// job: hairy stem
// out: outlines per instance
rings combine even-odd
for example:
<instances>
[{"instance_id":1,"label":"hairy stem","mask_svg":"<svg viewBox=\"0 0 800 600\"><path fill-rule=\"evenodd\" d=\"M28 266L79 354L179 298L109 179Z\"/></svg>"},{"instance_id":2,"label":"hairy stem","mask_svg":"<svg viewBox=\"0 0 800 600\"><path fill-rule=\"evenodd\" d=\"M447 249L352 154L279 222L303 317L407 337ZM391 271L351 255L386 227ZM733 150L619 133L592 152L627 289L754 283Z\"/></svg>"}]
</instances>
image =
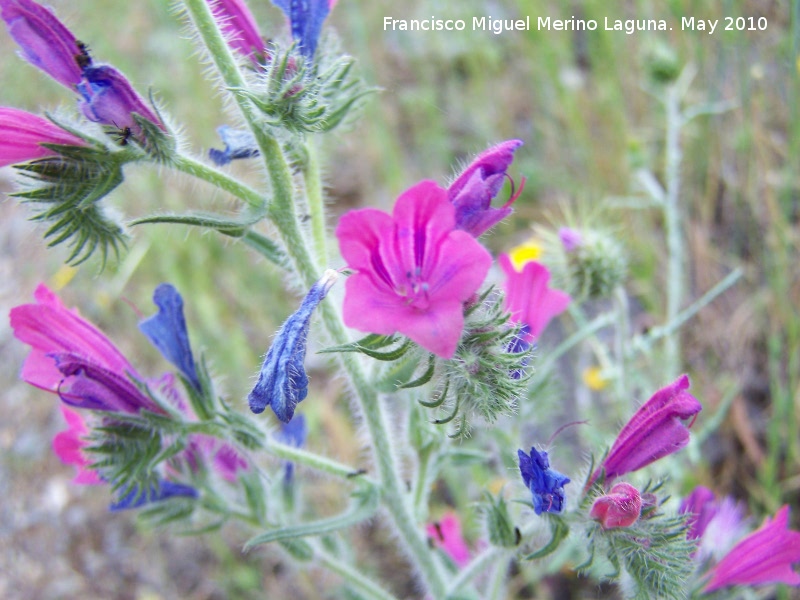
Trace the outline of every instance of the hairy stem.
<instances>
[{"instance_id":1,"label":"hairy stem","mask_svg":"<svg viewBox=\"0 0 800 600\"><path fill-rule=\"evenodd\" d=\"M295 193L291 171L278 142L259 122L255 109L245 95L237 92L245 89L246 83L205 0L184 0L185 5L226 85L232 92L240 109L255 137L268 172L274 198L269 207L269 215L279 232L295 269L306 287L310 287L320 278L320 270L310 255L295 212ZM357 357L347 353L340 356L340 360L349 378L369 432L382 486L382 499L407 547L407 554L435 597L441 597L444 592L444 581L437 562L433 558L421 529L417 526L401 477L385 412L378 396L370 384ZM335 344L347 343L347 335L342 321L329 302L323 302L320 307L326 327Z\"/></svg>"},{"instance_id":2,"label":"hairy stem","mask_svg":"<svg viewBox=\"0 0 800 600\"><path fill-rule=\"evenodd\" d=\"M677 84L668 90L666 101L666 158L665 173L666 187L663 206L667 251L667 293L666 322L672 322L678 315L684 296L684 253L679 194L681 185L680 170L682 155L680 143L680 134L683 118L680 111L681 95ZM675 330L665 337L665 367L667 379L671 379L677 376L682 367L679 331Z\"/></svg>"},{"instance_id":3,"label":"hairy stem","mask_svg":"<svg viewBox=\"0 0 800 600\"><path fill-rule=\"evenodd\" d=\"M242 200L255 209L265 209L265 197L252 188L231 177L217 169L186 155L177 155L171 164L178 170L189 175L205 181L229 193Z\"/></svg>"},{"instance_id":4,"label":"hairy stem","mask_svg":"<svg viewBox=\"0 0 800 600\"><path fill-rule=\"evenodd\" d=\"M308 154L308 164L305 175L306 193L311 219L311 227L316 257L319 265L324 268L328 263L325 212L321 174L318 152L316 145L312 139L306 146Z\"/></svg>"}]
</instances>

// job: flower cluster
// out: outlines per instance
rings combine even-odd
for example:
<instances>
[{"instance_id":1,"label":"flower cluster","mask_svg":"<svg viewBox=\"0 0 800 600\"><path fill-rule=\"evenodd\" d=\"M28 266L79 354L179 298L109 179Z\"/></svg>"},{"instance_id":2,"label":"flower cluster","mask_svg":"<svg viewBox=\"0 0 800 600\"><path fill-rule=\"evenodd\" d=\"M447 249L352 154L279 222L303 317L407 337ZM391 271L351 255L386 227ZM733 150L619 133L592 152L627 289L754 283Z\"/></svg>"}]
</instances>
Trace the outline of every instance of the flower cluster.
<instances>
[{"instance_id":1,"label":"flower cluster","mask_svg":"<svg viewBox=\"0 0 800 600\"><path fill-rule=\"evenodd\" d=\"M113 132L122 146L132 139L145 144L145 133L139 119L144 119L165 132L166 127L155 113L136 92L126 77L112 66L95 63L86 44L78 40L70 30L60 22L53 12L31 0L0 0L0 15L7 25L11 35L20 47L22 56L29 62L72 91L78 94L80 110L88 120L113 128ZM51 142L49 138L43 137L41 142Z\"/></svg>"},{"instance_id":2,"label":"flower cluster","mask_svg":"<svg viewBox=\"0 0 800 600\"><path fill-rule=\"evenodd\" d=\"M22 368L21 377L28 383L58 395L63 403L82 412L61 406L69 429L56 435L53 442L54 451L65 463L74 465L77 470L76 483L89 484L110 483L128 490L111 505L113 510L136 507L175 496L197 497L197 489L174 479L171 471L161 473L158 480L144 487L126 488L91 459L103 443L101 431L108 431L118 422L124 422L128 416L139 417L152 413L164 418L197 419L191 408L174 385L174 377L168 374L157 380L146 380L103 333L75 312L66 308L58 297L43 284L34 293L36 303L18 306L10 311L10 323L16 337L33 347ZM180 296L172 286L164 284L157 288L154 299L160 310L158 314L142 322L141 328L166 358L177 365L190 385L200 387L189 345ZM248 468L247 462L229 444L203 434L191 434L187 442L187 449L175 460L196 468L207 460L225 480L235 481L237 472Z\"/></svg>"}]
</instances>

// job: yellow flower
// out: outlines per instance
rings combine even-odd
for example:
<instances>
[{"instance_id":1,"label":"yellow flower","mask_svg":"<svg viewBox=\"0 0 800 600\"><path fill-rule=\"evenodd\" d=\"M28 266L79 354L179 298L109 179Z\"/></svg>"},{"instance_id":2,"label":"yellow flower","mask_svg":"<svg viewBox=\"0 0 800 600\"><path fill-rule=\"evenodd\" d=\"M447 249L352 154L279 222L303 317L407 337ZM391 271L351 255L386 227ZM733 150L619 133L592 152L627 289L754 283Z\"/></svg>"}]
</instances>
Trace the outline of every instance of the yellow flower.
<instances>
[{"instance_id":1,"label":"yellow flower","mask_svg":"<svg viewBox=\"0 0 800 600\"><path fill-rule=\"evenodd\" d=\"M77 272L77 268L67 265L62 265L54 275L51 280L51 289L57 292L64 288L73 279Z\"/></svg>"},{"instance_id":2,"label":"yellow flower","mask_svg":"<svg viewBox=\"0 0 800 600\"><path fill-rule=\"evenodd\" d=\"M514 267L517 271L521 271L524 265L529 262L538 260L542 256L543 252L542 246L532 239L509 250L509 256Z\"/></svg>"},{"instance_id":3,"label":"yellow flower","mask_svg":"<svg viewBox=\"0 0 800 600\"><path fill-rule=\"evenodd\" d=\"M603 376L603 372L601 368L597 366L593 366L584 370L582 376L583 383L590 389L594 391L602 391L608 384L608 379Z\"/></svg>"}]
</instances>

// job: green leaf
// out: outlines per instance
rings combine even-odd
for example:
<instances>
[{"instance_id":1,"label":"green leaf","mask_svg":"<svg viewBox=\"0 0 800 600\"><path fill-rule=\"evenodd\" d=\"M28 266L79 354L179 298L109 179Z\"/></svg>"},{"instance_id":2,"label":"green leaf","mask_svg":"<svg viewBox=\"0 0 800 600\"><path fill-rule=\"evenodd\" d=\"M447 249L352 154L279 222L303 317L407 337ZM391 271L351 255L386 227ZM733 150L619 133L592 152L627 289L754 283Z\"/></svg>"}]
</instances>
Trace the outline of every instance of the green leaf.
<instances>
[{"instance_id":1,"label":"green leaf","mask_svg":"<svg viewBox=\"0 0 800 600\"><path fill-rule=\"evenodd\" d=\"M384 361L392 361L400 358L411 348L411 341L406 338L404 342L396 349L384 352L378 352L374 348L382 348L390 345L399 340L394 336L383 336L375 334L371 334L357 341L347 344L322 349L317 353L352 352L360 352L374 359Z\"/></svg>"},{"instance_id":2,"label":"green leaf","mask_svg":"<svg viewBox=\"0 0 800 600\"><path fill-rule=\"evenodd\" d=\"M341 529L353 526L372 517L377 510L379 501L379 491L374 485L363 488L353 496L354 500L349 509L340 515L300 525L279 528L254 537L247 541L244 546L245 552L256 546L276 541L296 540L303 537L324 535Z\"/></svg>"},{"instance_id":3,"label":"green leaf","mask_svg":"<svg viewBox=\"0 0 800 600\"><path fill-rule=\"evenodd\" d=\"M545 546L534 552L524 557L523 560L533 560L542 558L554 552L569 533L569 527L561 517L548 513L552 535L550 540Z\"/></svg>"}]
</instances>

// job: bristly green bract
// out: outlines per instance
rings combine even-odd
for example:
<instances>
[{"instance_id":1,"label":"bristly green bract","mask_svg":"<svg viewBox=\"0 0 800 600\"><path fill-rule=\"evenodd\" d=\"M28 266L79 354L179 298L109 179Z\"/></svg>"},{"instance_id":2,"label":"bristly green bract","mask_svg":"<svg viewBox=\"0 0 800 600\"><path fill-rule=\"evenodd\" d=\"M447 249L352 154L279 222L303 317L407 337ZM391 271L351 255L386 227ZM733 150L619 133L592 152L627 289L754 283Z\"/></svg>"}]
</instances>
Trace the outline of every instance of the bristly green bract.
<instances>
[{"instance_id":1,"label":"bristly green bract","mask_svg":"<svg viewBox=\"0 0 800 600\"><path fill-rule=\"evenodd\" d=\"M456 427L453 437L462 437L470 434L470 420L476 415L491 424L499 417L514 413L521 398L526 395L532 370L528 365L532 353L530 349L520 352L508 352L509 347L521 328L509 322L509 316L502 307L502 295L495 294L491 288L485 292L478 301L467 310L465 328L454 358L449 360L440 360L443 377L439 384L440 394L449 394L455 400L449 405L454 407L450 417L438 420L439 425L455 419Z\"/></svg>"},{"instance_id":2,"label":"bristly green bract","mask_svg":"<svg viewBox=\"0 0 800 600\"><path fill-rule=\"evenodd\" d=\"M657 515L653 518L640 520L634 527L604 530L597 524L591 532L591 546L595 555L605 555L617 569L615 576L619 576L623 568L630 577L634 586L630 597L640 600L665 598L681 600L689 596L690 587L688 583L696 566L692 554L696 549L696 543L686 538L686 515L669 517Z\"/></svg>"}]
</instances>

